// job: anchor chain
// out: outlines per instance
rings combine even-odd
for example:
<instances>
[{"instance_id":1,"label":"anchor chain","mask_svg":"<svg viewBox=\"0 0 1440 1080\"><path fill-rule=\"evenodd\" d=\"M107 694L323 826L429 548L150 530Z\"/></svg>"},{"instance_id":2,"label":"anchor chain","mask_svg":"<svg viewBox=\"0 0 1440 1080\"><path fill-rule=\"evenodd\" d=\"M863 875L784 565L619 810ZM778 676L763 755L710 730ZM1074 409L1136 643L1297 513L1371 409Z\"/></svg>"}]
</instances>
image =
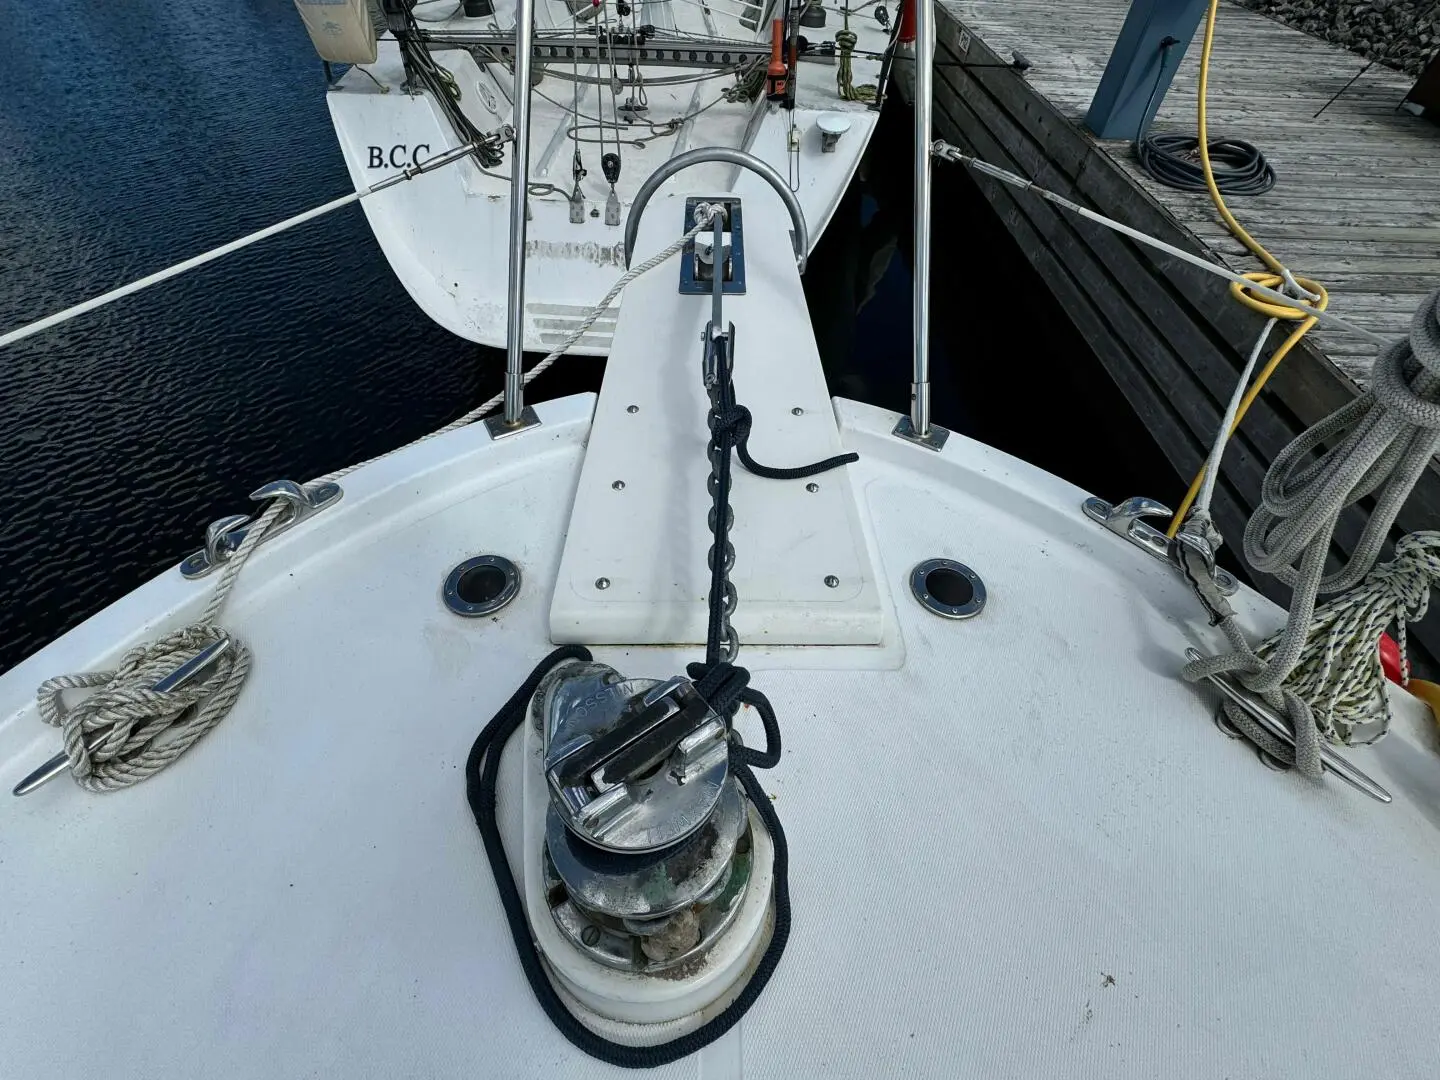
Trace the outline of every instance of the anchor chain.
<instances>
[{"instance_id":1,"label":"anchor chain","mask_svg":"<svg viewBox=\"0 0 1440 1080\"><path fill-rule=\"evenodd\" d=\"M734 515L729 500L731 486L732 452L736 436L736 425L725 421L735 410L729 338L727 334L717 345L716 379L707 387L712 409L707 419L712 434L707 450L712 470L706 483L713 497L707 521L714 538L707 557L711 574L706 659L707 666L721 662L734 663L740 648L739 637L730 620L738 603L738 594L729 576L735 561L735 548L728 538Z\"/></svg>"},{"instance_id":2,"label":"anchor chain","mask_svg":"<svg viewBox=\"0 0 1440 1080\"><path fill-rule=\"evenodd\" d=\"M747 445L754 420L747 408L736 403L733 381L735 336L733 324L722 322L723 283L726 261L722 240L723 205L701 204L695 208L695 233L713 224L715 231L713 263L714 282L712 316L705 333L705 347L702 370L711 408L706 420L712 435L706 451L712 468L706 484L713 498L707 524L714 537L707 556L711 577L708 606L706 668L734 664L741 642L730 620L738 604L738 593L729 576L737 557L729 536L735 517L730 502L733 450L748 473L768 479L783 480L803 479L859 460L857 453L844 453L807 465L789 468L767 466L753 460Z\"/></svg>"}]
</instances>

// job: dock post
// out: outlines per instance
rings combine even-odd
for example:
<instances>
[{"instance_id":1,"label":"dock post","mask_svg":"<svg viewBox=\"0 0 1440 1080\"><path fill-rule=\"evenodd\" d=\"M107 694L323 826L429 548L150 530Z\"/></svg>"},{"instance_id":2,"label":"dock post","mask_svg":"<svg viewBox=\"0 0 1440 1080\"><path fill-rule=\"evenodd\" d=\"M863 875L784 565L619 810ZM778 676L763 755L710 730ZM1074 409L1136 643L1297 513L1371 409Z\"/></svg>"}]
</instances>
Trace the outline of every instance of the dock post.
<instances>
[{"instance_id":1,"label":"dock post","mask_svg":"<svg viewBox=\"0 0 1440 1080\"><path fill-rule=\"evenodd\" d=\"M1145 111L1152 97L1151 115L1157 110L1208 6L1208 0L1133 0L1087 114L1085 125L1100 138L1136 140L1142 135L1150 118ZM1165 41L1174 42L1169 48L1161 47Z\"/></svg>"}]
</instances>

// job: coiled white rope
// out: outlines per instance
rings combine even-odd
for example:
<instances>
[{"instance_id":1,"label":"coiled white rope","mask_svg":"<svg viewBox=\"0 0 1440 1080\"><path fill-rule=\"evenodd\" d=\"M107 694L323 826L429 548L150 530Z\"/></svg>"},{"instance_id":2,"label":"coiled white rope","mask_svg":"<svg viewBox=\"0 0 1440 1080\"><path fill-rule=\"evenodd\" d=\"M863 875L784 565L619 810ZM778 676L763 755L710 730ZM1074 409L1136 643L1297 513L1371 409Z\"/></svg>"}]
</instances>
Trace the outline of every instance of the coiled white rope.
<instances>
[{"instance_id":1,"label":"coiled white rope","mask_svg":"<svg viewBox=\"0 0 1440 1080\"><path fill-rule=\"evenodd\" d=\"M1257 650L1250 647L1225 598L1192 575L1191 579L1234 651L1186 664L1182 676L1191 682L1215 674L1236 671L1244 685L1289 715L1296 742L1293 750L1276 741L1233 704L1225 706L1229 720L1268 753L1313 777L1320 776L1319 740L1371 742L1385 733L1389 716L1377 678L1379 631L1393 617L1403 626L1426 610L1429 589L1440 577L1432 533L1415 533L1397 543L1395 561L1371 572L1405 499L1440 447L1440 290L1423 300L1412 321L1409 339L1395 342L1377 357L1370 389L1295 439L1272 462L1262 486L1262 501L1247 526L1243 542L1246 559L1256 571L1270 573L1293 588L1286 628ZM1326 561L1339 515L1349 506L1372 494L1376 504L1348 561L1327 575ZM1353 589L1364 578L1365 585L1316 612L1317 594Z\"/></svg>"},{"instance_id":2,"label":"coiled white rope","mask_svg":"<svg viewBox=\"0 0 1440 1080\"><path fill-rule=\"evenodd\" d=\"M248 527L242 543L223 565L220 577L199 621L127 651L113 670L63 675L46 680L36 691L41 719L60 729L74 779L92 792L109 792L136 784L164 769L222 721L237 699L252 665L250 649L216 622L233 589L239 573L271 525L287 507L277 499ZM628 270L561 343L522 377L527 387L594 325L628 283L667 261L710 224L710 215L697 212L695 226L665 249ZM468 425L486 416L505 401L502 392L441 428L394 450L318 478L332 482L380 459ZM185 686L163 692L153 686L206 648L226 638L230 645L205 671ZM64 692L81 688L95 691L73 706L65 705Z\"/></svg>"},{"instance_id":3,"label":"coiled white rope","mask_svg":"<svg viewBox=\"0 0 1440 1080\"><path fill-rule=\"evenodd\" d=\"M1406 626L1425 617L1431 590L1440 582L1440 532L1426 531L1406 535L1396 542L1394 560L1375 567L1360 585L1316 610L1299 660L1283 684L1309 703L1319 733L1331 741L1360 746L1375 742L1387 732L1391 716L1385 688L1386 679L1377 646L1382 633L1394 623L1401 654L1402 680L1409 682ZM1272 654L1280 643L1283 631L1255 649L1262 660Z\"/></svg>"}]
</instances>

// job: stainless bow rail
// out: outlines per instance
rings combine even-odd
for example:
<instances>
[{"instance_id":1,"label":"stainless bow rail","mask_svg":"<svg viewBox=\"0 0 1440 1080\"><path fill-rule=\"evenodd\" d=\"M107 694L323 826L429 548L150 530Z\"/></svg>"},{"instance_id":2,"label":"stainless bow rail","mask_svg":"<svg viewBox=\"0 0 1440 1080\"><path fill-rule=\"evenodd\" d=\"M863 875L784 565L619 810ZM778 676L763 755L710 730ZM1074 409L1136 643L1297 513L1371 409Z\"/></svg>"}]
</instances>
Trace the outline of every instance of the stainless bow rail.
<instances>
[{"instance_id":1,"label":"stainless bow rail","mask_svg":"<svg viewBox=\"0 0 1440 1080\"><path fill-rule=\"evenodd\" d=\"M910 415L901 419L893 430L894 435L938 451L944 446L950 432L930 423L929 340L929 312L931 205L931 158L933 87L933 59L935 48L935 15L928 0L914 4L916 37L915 43L914 128L914 172L913 304L912 309L913 365Z\"/></svg>"},{"instance_id":2,"label":"stainless bow rail","mask_svg":"<svg viewBox=\"0 0 1440 1080\"><path fill-rule=\"evenodd\" d=\"M523 407L523 359L525 303L525 272L531 115L530 106L530 79L534 22L534 0L517 0L515 22L513 127L515 131L511 164L510 244L508 268L507 357L503 410L502 415L485 420L492 439L501 437L540 424L534 410Z\"/></svg>"},{"instance_id":3,"label":"stainless bow rail","mask_svg":"<svg viewBox=\"0 0 1440 1080\"><path fill-rule=\"evenodd\" d=\"M661 184L677 173L696 164L719 162L733 164L758 175L777 193L785 204L792 223L792 244L799 272L804 274L809 247L808 229L798 200L787 183L773 167L751 154L733 147L714 146L698 148L673 157L648 177L637 193L624 227L624 246L626 267L630 265L640 220L650 199Z\"/></svg>"}]
</instances>

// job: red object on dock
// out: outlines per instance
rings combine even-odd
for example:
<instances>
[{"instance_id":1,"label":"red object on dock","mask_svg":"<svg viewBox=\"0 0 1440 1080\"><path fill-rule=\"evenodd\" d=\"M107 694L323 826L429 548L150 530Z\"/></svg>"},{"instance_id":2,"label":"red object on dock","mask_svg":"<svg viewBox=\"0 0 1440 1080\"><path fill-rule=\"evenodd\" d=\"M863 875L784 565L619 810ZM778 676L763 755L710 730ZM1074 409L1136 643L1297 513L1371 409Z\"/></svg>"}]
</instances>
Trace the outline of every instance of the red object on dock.
<instances>
[{"instance_id":1,"label":"red object on dock","mask_svg":"<svg viewBox=\"0 0 1440 1080\"><path fill-rule=\"evenodd\" d=\"M903 44L913 44L916 40L915 10L914 6L915 0L903 0L901 8L899 25L897 35L897 42Z\"/></svg>"}]
</instances>

